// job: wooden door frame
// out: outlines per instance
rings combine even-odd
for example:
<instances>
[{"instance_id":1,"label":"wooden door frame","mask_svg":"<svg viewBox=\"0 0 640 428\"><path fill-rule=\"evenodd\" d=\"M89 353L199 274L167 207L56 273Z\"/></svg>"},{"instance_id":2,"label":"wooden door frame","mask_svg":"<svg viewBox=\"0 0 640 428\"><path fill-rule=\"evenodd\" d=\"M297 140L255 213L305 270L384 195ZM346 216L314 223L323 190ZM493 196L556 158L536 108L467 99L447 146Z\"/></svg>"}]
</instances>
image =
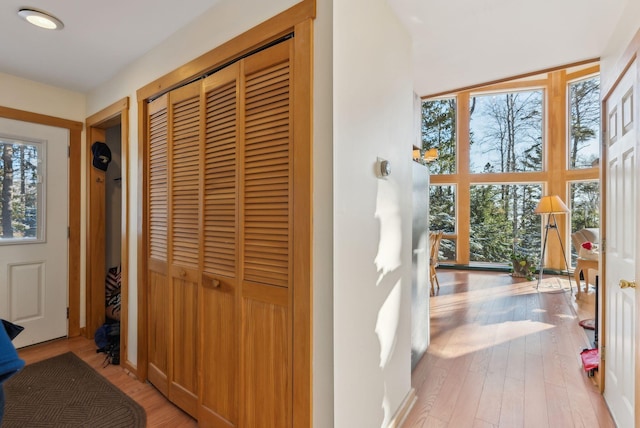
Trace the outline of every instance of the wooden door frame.
<instances>
[{"instance_id":1,"label":"wooden door frame","mask_svg":"<svg viewBox=\"0 0 640 428\"><path fill-rule=\"evenodd\" d=\"M68 247L68 337L73 337L81 334L80 321L80 262L80 234L81 230L80 221L80 213L81 201L80 197L81 173L81 135L83 127L82 122L73 121L56 117L0 106L0 117L32 123L67 129L69 133L68 196L68 226L69 230Z\"/></svg>"},{"instance_id":2,"label":"wooden door frame","mask_svg":"<svg viewBox=\"0 0 640 428\"><path fill-rule=\"evenodd\" d=\"M87 186L86 211L87 218L86 225L86 337L92 338L96 328L103 324L105 320L105 254L104 239L93 239L98 228L104 227L104 200L99 200L96 179L98 175L103 173L91 167L92 159L91 145L98 140L104 141L105 129L118 125L121 125L122 198L124 202L122 209L121 244L121 316L120 324L121 336L121 365L135 374L136 370L134 365L128 360L128 297L129 281L128 254L129 250L128 237L128 219L129 215L128 190L129 162L128 156L129 142L129 97L125 97L86 119L85 165L87 166L86 177ZM98 211L98 215L93 215Z\"/></svg>"},{"instance_id":3,"label":"wooden door frame","mask_svg":"<svg viewBox=\"0 0 640 428\"><path fill-rule=\"evenodd\" d=\"M293 410L292 425L312 427L313 423L312 401L313 377L312 345L313 337L312 249L313 179L312 161L313 111L313 21L316 10L316 0L302 0L301 2L141 88L137 91L138 113L138 213L137 239L138 331L138 348L137 373L140 379L147 379L148 369L147 295L148 291L147 262L148 253L146 224L148 220L147 197L147 129L146 124L149 101L202 75L241 58L254 50L287 34L294 33L293 80L293 139L302 143L293 146L293 175L295 183L293 198L293 249L296 259L292 269L295 288L291 310L293 315L293 377L294 381L292 394Z\"/></svg>"},{"instance_id":4,"label":"wooden door frame","mask_svg":"<svg viewBox=\"0 0 640 428\"><path fill-rule=\"evenodd\" d=\"M610 73L605 76L601 76L601 92L602 96L601 113L601 179L601 216L600 223L601 231L600 235L602 244L606 243L607 232L606 227L606 219L607 215L606 202L607 166L608 162L607 149L608 115L606 104L622 78L634 61L640 60L640 30L638 30L615 65L611 68ZM605 357L600 361L599 374L601 381L599 385L601 394L605 388L606 357L603 350L607 346L606 327L607 320L606 291L606 259L603 255L600 265L600 273L602 280L599 289L600 306L602 310L601 322L599 326L599 343L601 355ZM640 427L640 382L637 377L640 372L640 324L638 320L640 313L640 300L636 296L635 341L635 354L634 358L636 378L635 385L635 402L634 409L635 425ZM636 87L640 82L640 65L635 80ZM636 272L638 271L639 255L636 247ZM636 199L636 208L640 202ZM635 100L636 106L640 100ZM603 251L607 251L603 244Z\"/></svg>"}]
</instances>

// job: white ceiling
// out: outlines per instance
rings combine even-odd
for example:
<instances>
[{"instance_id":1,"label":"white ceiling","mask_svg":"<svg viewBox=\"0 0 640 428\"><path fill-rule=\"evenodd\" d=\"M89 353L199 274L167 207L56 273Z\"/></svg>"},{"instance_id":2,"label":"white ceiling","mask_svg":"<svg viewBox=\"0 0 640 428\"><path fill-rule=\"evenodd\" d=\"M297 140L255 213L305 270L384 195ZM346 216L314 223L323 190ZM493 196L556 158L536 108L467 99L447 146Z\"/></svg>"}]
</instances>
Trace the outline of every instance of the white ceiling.
<instances>
[{"instance_id":1,"label":"white ceiling","mask_svg":"<svg viewBox=\"0 0 640 428\"><path fill-rule=\"evenodd\" d=\"M414 41L413 53L414 57L415 91L422 96L438 93L576 62L600 57L627 3L633 0L388 0L411 33Z\"/></svg>"},{"instance_id":2,"label":"white ceiling","mask_svg":"<svg viewBox=\"0 0 640 428\"><path fill-rule=\"evenodd\" d=\"M86 92L106 81L119 71L220 1L218 0L185 0L169 1L147 0L65 0L61 1L39 0L0 0L0 72L80 92ZM44 30L28 24L17 16L17 12L22 6L47 11L63 21L65 28L61 31Z\"/></svg>"},{"instance_id":3,"label":"white ceiling","mask_svg":"<svg viewBox=\"0 0 640 428\"><path fill-rule=\"evenodd\" d=\"M626 3L630 0L388 0L414 38L415 91L421 95L437 93L600 56ZM32 0L26 3L20 0L1 0L0 5L0 71L44 83L85 93L109 79L128 64L148 51L221 0L189 0L169 1L147 0L112 0L99 2L90 0L66 0L62 1ZM54 14L65 23L64 31L47 31L28 25L16 15L17 9L25 6L42 9Z\"/></svg>"}]
</instances>

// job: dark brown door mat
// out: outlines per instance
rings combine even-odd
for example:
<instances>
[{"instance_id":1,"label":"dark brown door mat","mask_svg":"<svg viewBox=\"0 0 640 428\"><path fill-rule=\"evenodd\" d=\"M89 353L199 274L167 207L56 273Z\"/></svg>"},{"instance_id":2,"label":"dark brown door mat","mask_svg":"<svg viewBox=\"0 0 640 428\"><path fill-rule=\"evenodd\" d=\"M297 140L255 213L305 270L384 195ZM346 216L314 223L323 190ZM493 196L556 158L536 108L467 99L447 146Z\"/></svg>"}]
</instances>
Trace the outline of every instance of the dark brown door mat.
<instances>
[{"instance_id":1,"label":"dark brown door mat","mask_svg":"<svg viewBox=\"0 0 640 428\"><path fill-rule=\"evenodd\" d=\"M34 428L43 427L77 427L106 428L125 427L129 428L146 426L146 415L144 409L107 380L73 353L69 352L27 366L20 372L4 384L6 399L5 412L1 428L26 427Z\"/></svg>"}]
</instances>

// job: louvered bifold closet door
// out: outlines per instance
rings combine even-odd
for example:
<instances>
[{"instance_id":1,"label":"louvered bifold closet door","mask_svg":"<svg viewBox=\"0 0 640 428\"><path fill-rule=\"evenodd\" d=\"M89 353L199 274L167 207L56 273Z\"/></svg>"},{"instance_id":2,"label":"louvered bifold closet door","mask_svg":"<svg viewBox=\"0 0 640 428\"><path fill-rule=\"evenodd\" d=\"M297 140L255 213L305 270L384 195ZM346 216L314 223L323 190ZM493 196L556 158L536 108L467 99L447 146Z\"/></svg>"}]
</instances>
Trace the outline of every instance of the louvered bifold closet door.
<instances>
[{"instance_id":1,"label":"louvered bifold closet door","mask_svg":"<svg viewBox=\"0 0 640 428\"><path fill-rule=\"evenodd\" d=\"M159 389L163 394L168 395L168 372L169 328L169 299L168 256L167 252L168 242L167 230L168 208L168 123L167 95L165 95L148 104L147 131L148 138L147 153L147 203L148 271L147 275L148 279L148 374L149 381Z\"/></svg>"},{"instance_id":2,"label":"louvered bifold closet door","mask_svg":"<svg viewBox=\"0 0 640 428\"><path fill-rule=\"evenodd\" d=\"M170 209L169 224L170 297L171 301L170 307L171 331L169 378L169 398L179 406L193 416L197 415L198 374L197 369L198 338L198 288L201 227L200 220L200 128L201 124L200 81L172 91L169 95L169 126L170 168L169 205Z\"/></svg>"},{"instance_id":3,"label":"louvered bifold closet door","mask_svg":"<svg viewBox=\"0 0 640 428\"><path fill-rule=\"evenodd\" d=\"M238 258L239 233L238 214L238 161L239 109L238 84L239 62L209 77L204 82L205 117L204 134L204 194L203 198L204 226L203 269L201 295L201 327L203 340L201 346L202 375L201 380L199 422L201 426L230 427L238 426L239 357Z\"/></svg>"},{"instance_id":4,"label":"louvered bifold closet door","mask_svg":"<svg viewBox=\"0 0 640 428\"><path fill-rule=\"evenodd\" d=\"M241 205L242 243L241 247L242 303L242 385L241 396L242 410L241 427L291 427L292 397L292 328L291 323L293 287L291 281L292 261L292 157L291 64L292 40L288 40L252 56L244 60L242 92L243 105L241 189Z\"/></svg>"}]
</instances>

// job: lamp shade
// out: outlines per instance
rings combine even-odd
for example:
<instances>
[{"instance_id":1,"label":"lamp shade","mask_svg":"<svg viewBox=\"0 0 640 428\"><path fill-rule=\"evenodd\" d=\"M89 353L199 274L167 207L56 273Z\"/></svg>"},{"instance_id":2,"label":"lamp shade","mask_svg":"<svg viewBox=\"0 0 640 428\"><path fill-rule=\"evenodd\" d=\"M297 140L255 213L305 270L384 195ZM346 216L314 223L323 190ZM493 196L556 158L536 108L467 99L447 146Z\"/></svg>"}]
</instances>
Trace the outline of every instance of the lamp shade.
<instances>
[{"instance_id":1,"label":"lamp shade","mask_svg":"<svg viewBox=\"0 0 640 428\"><path fill-rule=\"evenodd\" d=\"M438 150L435 148L431 148L424 152L423 159L427 162L431 162L437 160L439 155L438 154Z\"/></svg>"},{"instance_id":2,"label":"lamp shade","mask_svg":"<svg viewBox=\"0 0 640 428\"><path fill-rule=\"evenodd\" d=\"M570 211L558 195L554 195L550 196L545 196L541 198L534 212L536 214L564 214Z\"/></svg>"}]
</instances>

